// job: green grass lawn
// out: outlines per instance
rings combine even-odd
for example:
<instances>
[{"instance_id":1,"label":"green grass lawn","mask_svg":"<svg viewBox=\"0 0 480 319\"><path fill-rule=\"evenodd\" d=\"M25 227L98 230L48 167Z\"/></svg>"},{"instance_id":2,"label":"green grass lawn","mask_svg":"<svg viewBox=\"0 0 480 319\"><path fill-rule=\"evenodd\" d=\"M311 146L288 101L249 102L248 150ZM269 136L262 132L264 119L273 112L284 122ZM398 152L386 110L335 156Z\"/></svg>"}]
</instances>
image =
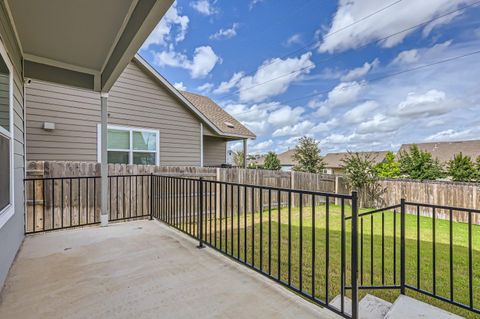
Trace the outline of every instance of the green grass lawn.
<instances>
[{"instance_id":1,"label":"green grass lawn","mask_svg":"<svg viewBox=\"0 0 480 319\"><path fill-rule=\"evenodd\" d=\"M325 205L315 206L315 215L312 214L312 207L304 207L302 211L302 220L298 208L292 208L289 227L288 209L281 209L280 216L277 210L271 210L271 223L268 222L268 211L231 218L216 219L216 230L214 219L207 219L205 235L208 242L213 245L220 249L241 259L286 282L290 279L292 285L322 300L326 299L327 291L326 286L328 277L328 296L330 300L340 293L341 265L341 212L339 206L330 205L328 236L329 254L328 273L327 275L326 250L327 241ZM396 214L396 235L394 231L394 212L386 212L383 217L384 221L383 254L382 258L382 214L374 214L372 235L372 220L370 216L363 218L363 266L358 266L362 271L363 285L398 285L400 281L400 215ZM453 255L454 301L469 304L468 265L468 225L463 223L453 223ZM436 218L436 273L435 277L436 293L446 298L450 298L450 280L449 221ZM432 218L420 216L420 288L432 292L434 279L433 270ZM406 283L417 287L417 216L406 214ZM473 290L474 306L480 309L480 226L472 226L473 252ZM415 292L407 289L407 294L414 297L468 318L479 318L474 313ZM350 239L351 221L345 221L346 239L346 284L350 286ZM399 294L398 290L360 290L360 298L367 292L389 301L393 302ZM291 235L290 278L288 270L288 248L289 228ZM396 237L396 270L394 279L394 237ZM303 269L300 282L300 258ZM312 254L313 248L315 252L314 268ZM350 214L350 207L346 207L346 215ZM373 256L370 248L373 237ZM314 283L312 282L314 269L315 273ZM244 244L245 238L247 243L245 251ZM280 259L280 272L277 270ZM359 219L359 231L362 223ZM280 245L280 257L277 251ZM241 244L237 249L238 239ZM382 259L384 272L382 276ZM220 234L220 223L223 230ZM269 244L269 231L271 239Z\"/></svg>"}]
</instances>

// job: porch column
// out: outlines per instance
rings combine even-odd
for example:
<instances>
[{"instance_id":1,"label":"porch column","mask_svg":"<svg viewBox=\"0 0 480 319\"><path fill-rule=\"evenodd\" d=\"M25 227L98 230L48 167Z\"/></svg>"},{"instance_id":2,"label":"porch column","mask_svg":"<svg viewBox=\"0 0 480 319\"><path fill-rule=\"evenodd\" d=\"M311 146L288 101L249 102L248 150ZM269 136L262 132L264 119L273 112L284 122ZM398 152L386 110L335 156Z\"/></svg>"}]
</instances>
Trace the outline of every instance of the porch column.
<instances>
[{"instance_id":1,"label":"porch column","mask_svg":"<svg viewBox=\"0 0 480 319\"><path fill-rule=\"evenodd\" d=\"M243 167L246 168L247 168L247 156L248 150L247 143L248 139L244 139L243 142L243 157L244 155L243 163Z\"/></svg>"},{"instance_id":2,"label":"porch column","mask_svg":"<svg viewBox=\"0 0 480 319\"><path fill-rule=\"evenodd\" d=\"M108 97L108 93L101 93L101 214L100 219L102 227L108 226L108 185L108 156L107 149L108 127L108 106L107 101Z\"/></svg>"}]
</instances>

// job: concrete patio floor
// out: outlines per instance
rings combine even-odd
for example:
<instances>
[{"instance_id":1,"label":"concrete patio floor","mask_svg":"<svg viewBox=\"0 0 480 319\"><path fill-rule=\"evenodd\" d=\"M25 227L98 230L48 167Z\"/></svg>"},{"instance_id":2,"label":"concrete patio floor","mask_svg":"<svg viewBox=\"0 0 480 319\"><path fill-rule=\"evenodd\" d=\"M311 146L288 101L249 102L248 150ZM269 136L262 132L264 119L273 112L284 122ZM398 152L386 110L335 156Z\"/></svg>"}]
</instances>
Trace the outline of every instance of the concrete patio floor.
<instances>
[{"instance_id":1,"label":"concrete patio floor","mask_svg":"<svg viewBox=\"0 0 480 319\"><path fill-rule=\"evenodd\" d=\"M262 276L208 248L200 250L196 248L196 241L155 221L141 221L113 224L106 228L95 227L40 234L27 237L10 272L0 298L0 318L197 318L341 318L336 315L304 300Z\"/></svg>"}]
</instances>

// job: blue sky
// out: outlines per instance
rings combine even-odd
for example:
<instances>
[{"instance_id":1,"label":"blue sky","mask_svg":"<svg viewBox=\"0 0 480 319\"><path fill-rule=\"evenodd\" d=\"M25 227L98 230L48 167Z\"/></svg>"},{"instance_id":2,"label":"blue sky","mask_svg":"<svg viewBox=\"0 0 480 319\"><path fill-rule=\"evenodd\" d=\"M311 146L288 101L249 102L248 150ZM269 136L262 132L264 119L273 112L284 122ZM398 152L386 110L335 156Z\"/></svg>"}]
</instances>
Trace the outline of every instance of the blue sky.
<instances>
[{"instance_id":1,"label":"blue sky","mask_svg":"<svg viewBox=\"0 0 480 319\"><path fill-rule=\"evenodd\" d=\"M480 4L479 0L344 0L334 1L302 0L177 0L144 44L139 53L178 88L207 95L256 133L257 139L249 144L252 153L263 153L270 150L281 152L293 147L301 135L313 136L319 141L322 154L334 151L398 149L401 143L471 139L480 138L480 53ZM231 143L230 148L240 147L240 143Z\"/></svg>"}]
</instances>

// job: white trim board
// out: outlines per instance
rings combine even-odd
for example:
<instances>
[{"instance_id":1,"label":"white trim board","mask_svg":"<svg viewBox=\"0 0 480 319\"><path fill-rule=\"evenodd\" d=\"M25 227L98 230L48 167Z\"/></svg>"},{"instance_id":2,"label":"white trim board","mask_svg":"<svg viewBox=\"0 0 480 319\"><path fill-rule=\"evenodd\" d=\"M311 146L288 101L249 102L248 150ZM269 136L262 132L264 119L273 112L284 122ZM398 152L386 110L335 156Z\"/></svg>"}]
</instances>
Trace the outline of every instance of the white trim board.
<instances>
[{"instance_id":1,"label":"white trim board","mask_svg":"<svg viewBox=\"0 0 480 319\"><path fill-rule=\"evenodd\" d=\"M0 230L14 214L15 210L15 189L14 185L15 181L14 174L14 142L15 138L14 133L14 129L13 88L13 64L10 60L4 45L0 39L0 56L4 61L8 69L9 73L9 131L1 127L0 133L10 139L9 147L10 149L10 181L9 185L10 189L10 203L5 208L0 211Z\"/></svg>"}]
</instances>

